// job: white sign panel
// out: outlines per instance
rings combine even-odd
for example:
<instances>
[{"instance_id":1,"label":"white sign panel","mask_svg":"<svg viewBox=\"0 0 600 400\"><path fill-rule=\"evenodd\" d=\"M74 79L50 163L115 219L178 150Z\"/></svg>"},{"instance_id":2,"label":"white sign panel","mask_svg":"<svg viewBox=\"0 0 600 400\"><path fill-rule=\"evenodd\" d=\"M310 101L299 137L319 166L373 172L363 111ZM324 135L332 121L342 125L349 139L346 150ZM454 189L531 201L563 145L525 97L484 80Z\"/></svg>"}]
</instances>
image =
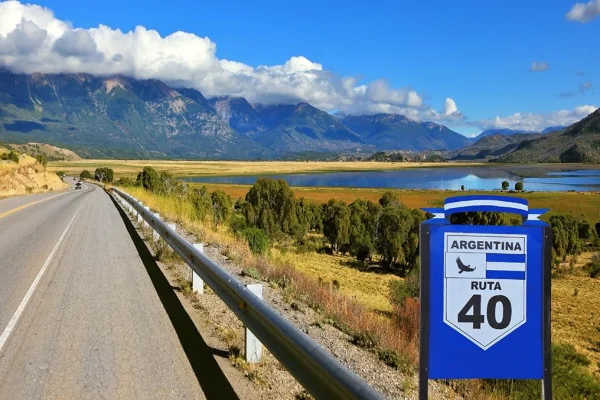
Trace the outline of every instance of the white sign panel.
<instances>
[{"instance_id":1,"label":"white sign panel","mask_svg":"<svg viewBox=\"0 0 600 400\"><path fill-rule=\"evenodd\" d=\"M481 348L486 350L526 322L526 260L527 254L526 235L512 235L490 234L484 235L460 233L445 233L444 247L445 259L444 267L445 273L444 296L444 322Z\"/></svg>"}]
</instances>

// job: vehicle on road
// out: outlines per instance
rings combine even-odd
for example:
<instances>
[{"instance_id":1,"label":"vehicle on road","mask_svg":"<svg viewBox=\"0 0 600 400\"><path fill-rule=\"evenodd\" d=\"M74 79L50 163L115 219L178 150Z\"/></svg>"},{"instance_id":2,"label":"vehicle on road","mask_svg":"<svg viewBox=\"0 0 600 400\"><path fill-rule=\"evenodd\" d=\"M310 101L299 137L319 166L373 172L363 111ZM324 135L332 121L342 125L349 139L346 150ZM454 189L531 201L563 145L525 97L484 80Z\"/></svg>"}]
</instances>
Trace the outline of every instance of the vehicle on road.
<instances>
[{"instance_id":1,"label":"vehicle on road","mask_svg":"<svg viewBox=\"0 0 600 400\"><path fill-rule=\"evenodd\" d=\"M75 185L75 189L81 189L81 183L79 182Z\"/></svg>"}]
</instances>

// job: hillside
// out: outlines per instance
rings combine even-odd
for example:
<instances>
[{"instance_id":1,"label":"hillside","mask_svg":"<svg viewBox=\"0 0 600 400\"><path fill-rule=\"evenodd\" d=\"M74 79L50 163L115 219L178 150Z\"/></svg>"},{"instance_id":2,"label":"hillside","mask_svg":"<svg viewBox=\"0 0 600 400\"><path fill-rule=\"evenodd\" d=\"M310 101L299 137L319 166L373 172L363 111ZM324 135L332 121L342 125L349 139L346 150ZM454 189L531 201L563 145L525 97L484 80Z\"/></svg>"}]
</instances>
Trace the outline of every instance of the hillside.
<instances>
[{"instance_id":1,"label":"hillside","mask_svg":"<svg viewBox=\"0 0 600 400\"><path fill-rule=\"evenodd\" d=\"M562 130L547 134L535 139L522 141L514 151L501 157L498 161L503 162L555 162L574 163L581 162L600 163L600 108L587 117Z\"/></svg>"},{"instance_id":2,"label":"hillside","mask_svg":"<svg viewBox=\"0 0 600 400\"><path fill-rule=\"evenodd\" d=\"M482 137L474 143L453 153L449 158L453 160L481 160L495 158L509 153L515 150L522 141L534 139L541 137L541 134L524 134L521 133L508 135L498 134Z\"/></svg>"},{"instance_id":3,"label":"hillside","mask_svg":"<svg viewBox=\"0 0 600 400\"><path fill-rule=\"evenodd\" d=\"M533 131L519 130L515 130L508 128L503 128L499 129L488 129L483 131L478 135L474 139L478 140L485 137L497 135L508 136L519 134L525 134L536 133ZM552 128L547 128L551 130L552 132ZM543 132L546 133L548 132Z\"/></svg>"},{"instance_id":4,"label":"hillside","mask_svg":"<svg viewBox=\"0 0 600 400\"><path fill-rule=\"evenodd\" d=\"M83 158L139 158L240 159L273 158L310 152L347 152L383 150L412 150L421 151L459 148L469 143L468 139L443 126L429 122L417 122L400 115L380 114L374 116L338 118L307 103L263 105L249 103L245 98L225 96L207 100L197 89L175 88L157 80L138 80L121 76L99 77L86 74L15 74L0 68L0 141L17 143L41 142L72 150Z\"/></svg>"},{"instance_id":5,"label":"hillside","mask_svg":"<svg viewBox=\"0 0 600 400\"><path fill-rule=\"evenodd\" d=\"M68 187L55 173L46 171L45 167L36 162L36 159L26 154L20 154L18 164L12 161L6 160L0 160L0 198L33 193L64 190ZM0 146L0 155L10 151Z\"/></svg>"},{"instance_id":6,"label":"hillside","mask_svg":"<svg viewBox=\"0 0 600 400\"><path fill-rule=\"evenodd\" d=\"M393 114L378 114L370 116L347 116L342 121L347 127L358 133L365 143L375 146L376 150L380 151L401 149L417 151L426 150L453 150L464 147L471 142L468 138L455 132L444 126L429 122L418 122L401 115Z\"/></svg>"},{"instance_id":7,"label":"hillside","mask_svg":"<svg viewBox=\"0 0 600 400\"><path fill-rule=\"evenodd\" d=\"M48 161L77 161L82 159L81 157L71 150L54 146L48 144L31 142L30 143L20 144L12 144L6 145L11 149L20 153L25 153L34 156L40 154L44 155Z\"/></svg>"}]
</instances>

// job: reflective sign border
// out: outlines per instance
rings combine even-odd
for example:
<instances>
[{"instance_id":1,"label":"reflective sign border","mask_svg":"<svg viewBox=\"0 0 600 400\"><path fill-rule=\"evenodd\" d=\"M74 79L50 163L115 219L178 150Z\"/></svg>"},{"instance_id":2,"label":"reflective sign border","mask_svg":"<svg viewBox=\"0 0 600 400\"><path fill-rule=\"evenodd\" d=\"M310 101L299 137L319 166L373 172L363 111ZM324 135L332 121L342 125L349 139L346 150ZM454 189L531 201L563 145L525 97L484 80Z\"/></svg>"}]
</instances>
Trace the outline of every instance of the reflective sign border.
<instances>
[{"instance_id":1,"label":"reflective sign border","mask_svg":"<svg viewBox=\"0 0 600 400\"><path fill-rule=\"evenodd\" d=\"M430 279L431 225L426 222L420 225L420 260L421 264L420 271L420 323L419 376L419 400L428 400L429 365L430 311ZM543 368L542 399L552 399L551 346L551 286L552 228L543 222L542 232L543 238L542 271L542 292L543 296L542 303L543 307L542 324ZM446 219L445 224L450 224Z\"/></svg>"}]
</instances>

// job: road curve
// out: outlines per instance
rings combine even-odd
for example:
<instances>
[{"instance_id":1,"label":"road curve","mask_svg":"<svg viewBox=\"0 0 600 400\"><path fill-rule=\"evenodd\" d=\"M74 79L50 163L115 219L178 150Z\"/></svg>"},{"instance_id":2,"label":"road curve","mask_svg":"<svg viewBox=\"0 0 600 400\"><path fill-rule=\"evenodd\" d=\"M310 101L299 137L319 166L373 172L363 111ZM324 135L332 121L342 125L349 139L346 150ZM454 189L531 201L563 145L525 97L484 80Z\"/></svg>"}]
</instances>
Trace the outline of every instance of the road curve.
<instances>
[{"instance_id":1,"label":"road curve","mask_svg":"<svg viewBox=\"0 0 600 400\"><path fill-rule=\"evenodd\" d=\"M139 244L134 243L127 225L109 195L94 185L84 184L82 190L74 190L22 209L0 219L0 398L13 399L51 398L106 398L110 399L155 398L234 398L235 393L216 366L213 358L205 355L193 355L189 345L190 337L197 343L201 339L182 331L176 320L186 319L180 311L174 311L173 294L161 296L156 271L152 272L150 264L140 256ZM0 200L0 214L15 207L50 196L14 200L8 199Z\"/></svg>"}]
</instances>

